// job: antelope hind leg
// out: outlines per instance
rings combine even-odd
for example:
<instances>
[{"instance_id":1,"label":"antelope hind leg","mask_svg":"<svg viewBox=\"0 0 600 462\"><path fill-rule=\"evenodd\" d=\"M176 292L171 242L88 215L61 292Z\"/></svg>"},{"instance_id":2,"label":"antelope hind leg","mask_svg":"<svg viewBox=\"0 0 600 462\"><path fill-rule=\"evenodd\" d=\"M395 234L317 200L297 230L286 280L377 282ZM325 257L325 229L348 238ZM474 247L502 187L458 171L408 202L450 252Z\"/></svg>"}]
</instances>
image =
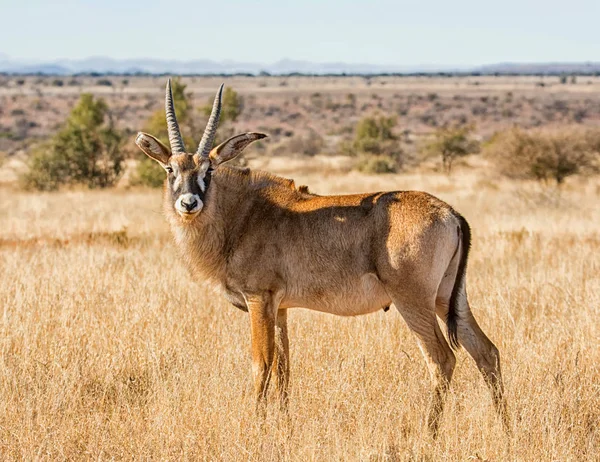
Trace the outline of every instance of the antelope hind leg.
<instances>
[{"instance_id":1,"label":"antelope hind leg","mask_svg":"<svg viewBox=\"0 0 600 462\"><path fill-rule=\"evenodd\" d=\"M428 418L428 426L433 438L437 437L445 400L456 362L454 354L444 337L438 324L435 313L435 304L416 298L411 301L396 298L394 304L416 337L422 353L426 361L434 388L432 400Z\"/></svg>"},{"instance_id":2,"label":"antelope hind leg","mask_svg":"<svg viewBox=\"0 0 600 462\"><path fill-rule=\"evenodd\" d=\"M281 410L287 413L288 409L288 394L290 366L289 361L289 343L287 325L287 310L278 310L275 331L275 351L273 368L276 372L276 381L279 394L280 406Z\"/></svg>"}]
</instances>

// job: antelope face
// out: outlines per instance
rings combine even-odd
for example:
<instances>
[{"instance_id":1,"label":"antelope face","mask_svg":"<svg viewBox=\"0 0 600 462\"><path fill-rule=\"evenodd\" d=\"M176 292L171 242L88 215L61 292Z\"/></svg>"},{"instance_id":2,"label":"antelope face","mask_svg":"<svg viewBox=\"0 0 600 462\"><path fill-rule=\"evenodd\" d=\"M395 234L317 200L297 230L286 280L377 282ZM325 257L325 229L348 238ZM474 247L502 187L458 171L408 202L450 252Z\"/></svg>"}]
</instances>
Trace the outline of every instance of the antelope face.
<instances>
[{"instance_id":1,"label":"antelope face","mask_svg":"<svg viewBox=\"0 0 600 462\"><path fill-rule=\"evenodd\" d=\"M222 84L216 96L208 123L196 153L191 154L186 152L174 110L173 99L169 79L166 90L166 115L170 149L153 136L142 132L138 133L135 142L143 152L162 166L167 173L166 188L170 202L175 212L185 221L193 220L202 210L205 204L205 198L209 188L212 171L221 164L236 157L247 145L256 140L267 136L259 133L247 133L234 136L212 149L212 145L216 134L221 107Z\"/></svg>"},{"instance_id":2,"label":"antelope face","mask_svg":"<svg viewBox=\"0 0 600 462\"><path fill-rule=\"evenodd\" d=\"M168 163L165 167L167 174L167 191L170 197L173 208L183 219L192 219L203 209L206 195L212 172L210 160L201 158L199 155L191 155L185 154L183 155L171 156Z\"/></svg>"}]
</instances>

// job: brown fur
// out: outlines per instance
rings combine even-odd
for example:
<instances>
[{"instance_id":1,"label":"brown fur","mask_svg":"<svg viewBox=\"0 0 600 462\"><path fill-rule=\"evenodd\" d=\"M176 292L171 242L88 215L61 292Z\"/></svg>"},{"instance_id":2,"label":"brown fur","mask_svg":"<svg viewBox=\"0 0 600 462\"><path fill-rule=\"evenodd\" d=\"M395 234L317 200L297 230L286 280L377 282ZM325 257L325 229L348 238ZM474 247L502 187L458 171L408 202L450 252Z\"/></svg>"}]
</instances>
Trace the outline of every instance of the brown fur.
<instances>
[{"instance_id":1,"label":"brown fur","mask_svg":"<svg viewBox=\"0 0 600 462\"><path fill-rule=\"evenodd\" d=\"M435 316L436 308L448 303L450 293L438 293L444 277L453 283L457 275L452 265L460 245L458 217L451 207L434 197L422 192L395 192L338 196L318 196L309 194L305 188L295 188L293 181L259 172L221 167L214 172L203 210L193 222L182 221L166 201L166 210L183 257L197 279L222 289L228 299L237 305L245 304L251 316L254 372L258 401L263 403L275 354L275 314L297 306L340 315L358 315L380 310L393 302L417 337L430 367L436 391L429 421L432 432L436 432L445 394L454 366L454 355L440 331ZM491 368L488 372L498 409L504 410L499 367L497 351L477 325L468 310L459 320L462 341L475 332L481 346L475 353L487 358ZM288 373L288 357L283 368L275 368L275 373ZM280 377L277 382L288 385L288 377ZM287 391L282 389L282 400L287 401Z\"/></svg>"},{"instance_id":2,"label":"brown fur","mask_svg":"<svg viewBox=\"0 0 600 462\"><path fill-rule=\"evenodd\" d=\"M253 371L258 410L264 414L267 390L272 370L277 376L282 406L286 405L289 368L287 328L287 309L299 307L345 316L367 314L383 309L393 303L415 335L428 365L434 387L433 401L428 421L431 430L436 436L445 397L455 365L454 354L439 327L436 314L445 320L450 319L458 340L475 359L493 394L494 403L508 426L498 350L480 329L469 308L463 276L468 249L463 247L461 225L469 227L461 216L444 202L424 192L403 191L333 196L321 196L309 193L307 187L296 188L293 181L265 173L220 165L240 153L236 147L248 140L261 139L260 134L245 134L232 138L211 151L210 158L184 155L172 155L167 163L190 184L182 189L187 191L211 174L210 185L202 198L203 207L198 213L182 215L174 206L173 176L165 182L164 208L178 247L194 278L217 289L235 306L250 312ZM149 144L139 143L143 149Z\"/></svg>"}]
</instances>

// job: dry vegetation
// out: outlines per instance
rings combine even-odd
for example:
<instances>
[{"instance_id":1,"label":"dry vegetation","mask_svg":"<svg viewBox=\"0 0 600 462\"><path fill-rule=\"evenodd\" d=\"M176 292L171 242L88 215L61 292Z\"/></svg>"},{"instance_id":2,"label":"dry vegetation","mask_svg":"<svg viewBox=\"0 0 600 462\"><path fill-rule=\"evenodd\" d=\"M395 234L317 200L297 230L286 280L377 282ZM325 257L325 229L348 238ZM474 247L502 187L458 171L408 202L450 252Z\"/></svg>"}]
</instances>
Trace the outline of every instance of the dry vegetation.
<instances>
[{"instance_id":1,"label":"dry vegetation","mask_svg":"<svg viewBox=\"0 0 600 462\"><path fill-rule=\"evenodd\" d=\"M424 362L406 326L396 311L349 319L299 310L291 311L292 394L290 423L280 419L273 405L265 428L259 428L254 420L247 316L190 279L177 257L160 213L159 192L147 190L1 194L0 218L2 222L0 306L4 309L0 323L0 453L3 460L18 459L291 460L596 460L600 446L600 284L599 183L590 181L568 182L556 198L534 184L498 181L460 170L457 181L434 175L365 176L354 173L327 177L312 172L296 176L319 192L418 188L428 190L455 205L471 220L475 236L468 280L474 312L502 353L513 424L513 437L503 436L483 380L464 351L460 353L439 440L434 444L427 435L424 420L430 386Z\"/></svg>"},{"instance_id":2,"label":"dry vegetation","mask_svg":"<svg viewBox=\"0 0 600 462\"><path fill-rule=\"evenodd\" d=\"M282 157L276 146L297 146L300 152L317 132L327 154L353 135L349 129L365 114L386 114L398 117L398 140L405 150L446 122L473 122L481 139L516 123L525 128L541 126L545 130L568 124L597 127L600 119L600 79L580 76L575 84L561 84L558 78L539 78L383 79L236 78L231 84L244 98L244 111L234 128L268 131L274 139L267 152L256 150L250 165L289 176L320 194L399 189L424 189L449 202L468 218L473 228L473 248L468 275L469 298L480 324L501 351L512 420L513 436L504 436L482 379L468 355L461 350L437 443L427 435L425 421L431 388L425 364L410 332L395 310L356 318L341 318L299 309L290 311L292 373L291 410L289 422L272 406L264 429L256 424L251 379L249 318L190 278L177 255L161 213L160 191L139 188L27 193L14 188L14 173L23 149L57 129L83 90L104 96L120 129L136 131L161 104L164 78L109 78L110 86L93 78L64 79L62 86L50 79L0 77L0 150L6 153L0 176L0 354L0 460L118 459L167 460L355 460L378 461L415 460L598 460L600 446L600 180L593 177L568 177L559 190L535 183L499 179L496 171L476 155L460 163L450 178L424 166L409 173L375 176L348 171L348 157ZM213 93L219 79L188 78L197 107Z\"/></svg>"},{"instance_id":3,"label":"dry vegetation","mask_svg":"<svg viewBox=\"0 0 600 462\"><path fill-rule=\"evenodd\" d=\"M244 110L234 126L239 132L250 129L269 133L273 147L290 144L302 148L297 140L316 132L324 139L326 152L339 152L339 143L351 137L353 127L362 117L380 113L397 116L403 147L410 151L417 140L446 124L475 124L479 136L485 138L516 123L523 128L570 124L597 125L600 120L600 76L580 76L563 84L559 76L541 77L482 77L330 77L322 78L300 77L184 77L183 81L192 95L194 107L202 108L223 80L244 98ZM82 93L89 92L104 98L110 108L118 128L134 133L143 127L154 111L162 108L164 77L13 77L0 75L0 152L14 153L51 134L59 128ZM200 126L204 115L200 109L196 114Z\"/></svg>"}]
</instances>

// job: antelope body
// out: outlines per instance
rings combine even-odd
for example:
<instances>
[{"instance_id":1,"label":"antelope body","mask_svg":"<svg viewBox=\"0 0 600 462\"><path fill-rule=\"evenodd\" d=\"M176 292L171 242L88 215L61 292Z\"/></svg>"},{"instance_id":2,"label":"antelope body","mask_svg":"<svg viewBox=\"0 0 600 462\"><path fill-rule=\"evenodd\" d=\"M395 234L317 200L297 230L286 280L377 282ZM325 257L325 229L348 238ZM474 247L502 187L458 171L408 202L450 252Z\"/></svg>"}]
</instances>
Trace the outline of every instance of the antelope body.
<instances>
[{"instance_id":1,"label":"antelope body","mask_svg":"<svg viewBox=\"0 0 600 462\"><path fill-rule=\"evenodd\" d=\"M311 195L305 187L296 188L293 181L259 172L222 165L236 156L250 143L266 136L258 133L239 134L211 149L219 118L222 87L217 94L209 122L197 153L189 154L185 151L174 112L170 86L167 82L166 108L171 150L149 134L139 133L136 139L138 146L167 170L164 192L164 210L183 258L196 279L217 287L233 305L249 313L251 329L252 365L258 409L263 411L271 373L276 377L282 407L287 408L289 375L289 344L287 332L287 309L299 307L345 316L353 316L375 312L393 303L415 335L428 365L434 387L433 401L428 419L429 428L436 436L445 397L455 365L455 357L438 324L437 315L446 322L451 346L461 344L473 357L492 392L494 403L506 427L507 417L498 350L478 326L467 302L465 276L471 233L467 221L450 206L427 193L414 191L332 196Z\"/></svg>"}]
</instances>

